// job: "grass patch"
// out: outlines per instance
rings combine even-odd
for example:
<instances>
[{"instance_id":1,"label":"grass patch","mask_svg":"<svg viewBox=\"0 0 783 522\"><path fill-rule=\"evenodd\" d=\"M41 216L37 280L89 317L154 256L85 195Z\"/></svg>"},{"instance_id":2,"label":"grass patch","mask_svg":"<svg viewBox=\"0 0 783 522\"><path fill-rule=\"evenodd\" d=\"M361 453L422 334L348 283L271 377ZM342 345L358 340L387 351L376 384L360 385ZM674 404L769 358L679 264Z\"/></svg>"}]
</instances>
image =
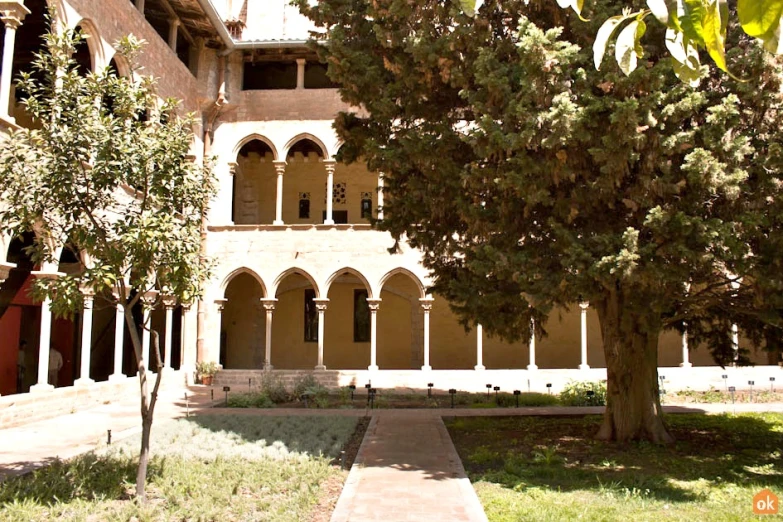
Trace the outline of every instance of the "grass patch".
<instances>
[{"instance_id":1,"label":"grass patch","mask_svg":"<svg viewBox=\"0 0 783 522\"><path fill-rule=\"evenodd\" d=\"M37 520L92 521L127 521L135 517L139 521L278 521L309 520L318 501L321 485L345 474L330 463L354 435L358 419L315 417L199 416L162 423L153 427L152 456L148 477L148 505L140 506L130 500L134 487L139 437L134 437L95 452L47 467L25 476L12 478L0 484L0 520L11 522Z\"/></svg>"},{"instance_id":2,"label":"grass patch","mask_svg":"<svg viewBox=\"0 0 783 522\"><path fill-rule=\"evenodd\" d=\"M447 426L468 473L491 521L630 520L638 521L683 520L745 521L753 518L751 498L765 486L780 495L783 491L783 415L769 413L738 415L669 415L666 419L677 442L669 447L646 443L608 444L593 440L601 420L599 416L571 417L456 418L447 422Z\"/></svg>"}]
</instances>

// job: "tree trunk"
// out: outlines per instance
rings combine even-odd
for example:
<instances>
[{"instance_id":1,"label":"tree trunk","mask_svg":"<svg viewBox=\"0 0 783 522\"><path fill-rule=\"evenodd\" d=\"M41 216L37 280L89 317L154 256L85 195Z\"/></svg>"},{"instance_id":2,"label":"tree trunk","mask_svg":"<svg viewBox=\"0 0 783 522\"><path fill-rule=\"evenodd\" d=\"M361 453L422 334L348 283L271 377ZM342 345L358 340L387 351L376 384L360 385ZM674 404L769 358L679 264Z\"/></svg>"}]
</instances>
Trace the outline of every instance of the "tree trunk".
<instances>
[{"instance_id":1,"label":"tree trunk","mask_svg":"<svg viewBox=\"0 0 783 522\"><path fill-rule=\"evenodd\" d=\"M625 305L623 297L618 290L596 304L601 327L607 370L607 403L602 426L597 435L597 439L614 441L647 440L657 443L670 443L674 441L664 422L660 401L657 368L659 325L657 318L634 314Z\"/></svg>"},{"instance_id":2,"label":"tree trunk","mask_svg":"<svg viewBox=\"0 0 783 522\"><path fill-rule=\"evenodd\" d=\"M142 415L142 430L141 447L137 472L136 483L136 495L142 502L146 502L146 493L145 489L147 472L150 453L150 439L152 423L152 415Z\"/></svg>"}]
</instances>

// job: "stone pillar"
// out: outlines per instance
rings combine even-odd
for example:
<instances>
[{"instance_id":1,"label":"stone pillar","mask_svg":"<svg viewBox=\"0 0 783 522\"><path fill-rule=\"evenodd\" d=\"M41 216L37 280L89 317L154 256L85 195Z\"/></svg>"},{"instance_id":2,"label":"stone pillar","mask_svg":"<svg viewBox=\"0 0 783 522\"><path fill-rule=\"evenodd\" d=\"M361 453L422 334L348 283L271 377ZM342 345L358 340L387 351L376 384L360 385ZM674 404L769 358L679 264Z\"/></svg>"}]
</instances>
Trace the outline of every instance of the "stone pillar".
<instances>
[{"instance_id":1,"label":"stone pillar","mask_svg":"<svg viewBox=\"0 0 783 522\"><path fill-rule=\"evenodd\" d=\"M173 320L173 311L176 305L176 297L169 295L162 296L162 301L165 311L165 333L166 331L164 346L164 361L163 365L164 369L171 369L172 334Z\"/></svg>"},{"instance_id":2,"label":"stone pillar","mask_svg":"<svg viewBox=\"0 0 783 522\"><path fill-rule=\"evenodd\" d=\"M239 182L237 176L239 167L237 162L229 162L228 165L231 178L231 196L230 200L232 204L228 206L229 217L229 221L232 225L236 225L237 218L240 214L242 210L239 206L239 202L237 196L237 186ZM233 207L233 213L230 211Z\"/></svg>"},{"instance_id":3,"label":"stone pillar","mask_svg":"<svg viewBox=\"0 0 783 522\"><path fill-rule=\"evenodd\" d=\"M169 20L169 28L168 43L170 48L176 53L177 51L177 46L178 28L181 23L179 19L173 18Z\"/></svg>"},{"instance_id":4,"label":"stone pillar","mask_svg":"<svg viewBox=\"0 0 783 522\"><path fill-rule=\"evenodd\" d=\"M538 369L536 362L535 355L536 357L535 348L535 344L536 340L535 333L535 320L531 319L530 327L531 326L529 345L529 363L527 367L528 371L533 371Z\"/></svg>"},{"instance_id":5,"label":"stone pillar","mask_svg":"<svg viewBox=\"0 0 783 522\"><path fill-rule=\"evenodd\" d=\"M135 4L140 13L144 14L145 8L145 0L135 0Z\"/></svg>"},{"instance_id":6,"label":"stone pillar","mask_svg":"<svg viewBox=\"0 0 783 522\"><path fill-rule=\"evenodd\" d=\"M188 314L191 309L191 303L181 303L181 334L180 338L181 342L180 351L180 370L186 372L186 375L194 371L195 371L194 365L190 364L191 359L195 361L195 357L191 357L188 351L187 320ZM187 383L191 383L189 379Z\"/></svg>"},{"instance_id":7,"label":"stone pillar","mask_svg":"<svg viewBox=\"0 0 783 522\"><path fill-rule=\"evenodd\" d=\"M220 353L221 332L222 328L222 318L225 307L228 302L228 300L224 298L216 299L215 302L217 308L218 316L217 327L218 335L217 342L216 346L218 347L218 356L217 358L219 363Z\"/></svg>"},{"instance_id":8,"label":"stone pillar","mask_svg":"<svg viewBox=\"0 0 783 522\"><path fill-rule=\"evenodd\" d=\"M382 299L369 299L368 297L367 301L370 312L370 324L371 328L370 345L370 364L367 370L374 371L380 370L377 364L377 314Z\"/></svg>"},{"instance_id":9,"label":"stone pillar","mask_svg":"<svg viewBox=\"0 0 783 522\"><path fill-rule=\"evenodd\" d=\"M0 20L5 24L5 33L3 45L2 66L0 70L0 117L10 120L10 95L16 31L21 24L26 15L31 12L20 2L16 1L9 2L4 1L0 3Z\"/></svg>"},{"instance_id":10,"label":"stone pillar","mask_svg":"<svg viewBox=\"0 0 783 522\"><path fill-rule=\"evenodd\" d=\"M731 334L733 350L733 360L735 365L738 360L739 356L739 335L738 326L735 322L731 326L731 330L732 334Z\"/></svg>"},{"instance_id":11,"label":"stone pillar","mask_svg":"<svg viewBox=\"0 0 783 522\"><path fill-rule=\"evenodd\" d=\"M93 312L94 294L88 290L83 292L82 332L80 362L80 371L79 378L73 383L76 385L88 385L95 382L89 376L91 361L91 351Z\"/></svg>"},{"instance_id":12,"label":"stone pillar","mask_svg":"<svg viewBox=\"0 0 783 522\"><path fill-rule=\"evenodd\" d=\"M682 335L682 362L679 366L684 368L688 368L692 367L692 363L689 360L689 350L688 341L687 324L684 324L686 328Z\"/></svg>"},{"instance_id":13,"label":"stone pillar","mask_svg":"<svg viewBox=\"0 0 783 522\"><path fill-rule=\"evenodd\" d=\"M483 363L483 328L481 324L476 325L477 341L476 340L477 351L476 355L477 359L477 363L474 367L475 370L484 370L486 369Z\"/></svg>"},{"instance_id":14,"label":"stone pillar","mask_svg":"<svg viewBox=\"0 0 783 522\"><path fill-rule=\"evenodd\" d=\"M275 219L273 223L275 225L283 225L284 223L282 217L283 191L283 178L285 173L286 163L285 161L275 161L274 165L277 175L276 202L276 208Z\"/></svg>"},{"instance_id":15,"label":"stone pillar","mask_svg":"<svg viewBox=\"0 0 783 522\"><path fill-rule=\"evenodd\" d=\"M41 320L39 342L38 375L38 381L36 385L31 386L30 392L34 393L41 392L46 392L54 389L54 387L48 383L48 377L52 320L51 301L48 297L43 300L41 307ZM34 271L30 273L35 277L45 279L54 279L64 274L57 272Z\"/></svg>"},{"instance_id":16,"label":"stone pillar","mask_svg":"<svg viewBox=\"0 0 783 522\"><path fill-rule=\"evenodd\" d=\"M297 80L296 89L299 90L304 89L305 72L306 60L301 58L296 60L297 66Z\"/></svg>"},{"instance_id":17,"label":"stone pillar","mask_svg":"<svg viewBox=\"0 0 783 522\"><path fill-rule=\"evenodd\" d=\"M109 376L109 381L125 380L126 376L122 372L122 368L124 349L124 331L125 319L123 306L119 302L116 306L115 325L114 358L114 370L113 374ZM115 294L114 297L119 301L119 294Z\"/></svg>"},{"instance_id":18,"label":"stone pillar","mask_svg":"<svg viewBox=\"0 0 783 522\"><path fill-rule=\"evenodd\" d=\"M326 370L326 366L324 364L324 335L325 313L329 299L323 298L313 299L318 313L318 355L317 364L315 367L316 370Z\"/></svg>"},{"instance_id":19,"label":"stone pillar","mask_svg":"<svg viewBox=\"0 0 783 522\"><path fill-rule=\"evenodd\" d=\"M383 210L383 201L384 175L381 171L378 175L378 201L377 220L383 220L384 213Z\"/></svg>"},{"instance_id":20,"label":"stone pillar","mask_svg":"<svg viewBox=\"0 0 783 522\"><path fill-rule=\"evenodd\" d=\"M141 299L142 303L143 315L142 338L142 356L146 362L145 368L152 373L156 373L155 361L153 361L153 355L151 349L151 313L154 308L158 293L157 291L149 291L144 294Z\"/></svg>"},{"instance_id":21,"label":"stone pillar","mask_svg":"<svg viewBox=\"0 0 783 522\"><path fill-rule=\"evenodd\" d=\"M328 160L323 162L327 173L326 196L326 217L323 224L329 225L334 225L333 214L333 187L334 175L336 164L335 160Z\"/></svg>"},{"instance_id":22,"label":"stone pillar","mask_svg":"<svg viewBox=\"0 0 783 522\"><path fill-rule=\"evenodd\" d=\"M275 309L275 304L278 300L274 298L263 298L261 301L266 313L265 345L264 371L269 371L273 370L273 366L271 362L272 334L273 313Z\"/></svg>"},{"instance_id":23,"label":"stone pillar","mask_svg":"<svg viewBox=\"0 0 783 522\"><path fill-rule=\"evenodd\" d=\"M579 366L579 370L588 370L590 367L587 362L587 311L589 307L589 302L579 302L581 321L581 363Z\"/></svg>"},{"instance_id":24,"label":"stone pillar","mask_svg":"<svg viewBox=\"0 0 783 522\"><path fill-rule=\"evenodd\" d=\"M421 369L424 371L431 371L432 369L430 362L430 341L429 322L433 299L430 296L420 299L421 306L423 311L423 341L424 363Z\"/></svg>"}]
</instances>

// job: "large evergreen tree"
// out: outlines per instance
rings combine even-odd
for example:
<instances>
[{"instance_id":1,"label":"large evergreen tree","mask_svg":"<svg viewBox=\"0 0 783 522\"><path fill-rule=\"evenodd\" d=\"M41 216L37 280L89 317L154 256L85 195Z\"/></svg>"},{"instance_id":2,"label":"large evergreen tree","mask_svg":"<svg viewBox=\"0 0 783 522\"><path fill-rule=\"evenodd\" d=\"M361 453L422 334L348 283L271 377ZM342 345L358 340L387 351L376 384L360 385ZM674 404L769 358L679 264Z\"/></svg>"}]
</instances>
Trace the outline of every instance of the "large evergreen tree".
<instances>
[{"instance_id":1,"label":"large evergreen tree","mask_svg":"<svg viewBox=\"0 0 783 522\"><path fill-rule=\"evenodd\" d=\"M596 72L591 49L599 22L627 3L617 0L596 1L593 23L583 23L550 1L489 0L475 19L463 14L457 2L437 0L321 0L316 7L299 0L299 6L325 33L318 48L345 101L363 110L338 116L336 127L345 144L341 152L345 161L362 160L385 175L384 220L377 225L420 249L436 281L435 290L446 296L466 323L481 323L486 330L510 340L529 337L531 318L544 335L548 313L585 299L599 314L608 374L608 402L600 439L670 441L658 399L657 346L659 335L664 329L687 329L693 345L705 343L720 364L744 361L730 340L732 323L753 339L778 338L783 282L779 256L781 241L781 71L776 59L736 29L728 59L737 75L755 80L739 84L724 74L703 68L700 90L677 81L661 36L650 39L638 71L626 77L612 62Z\"/></svg>"}]
</instances>

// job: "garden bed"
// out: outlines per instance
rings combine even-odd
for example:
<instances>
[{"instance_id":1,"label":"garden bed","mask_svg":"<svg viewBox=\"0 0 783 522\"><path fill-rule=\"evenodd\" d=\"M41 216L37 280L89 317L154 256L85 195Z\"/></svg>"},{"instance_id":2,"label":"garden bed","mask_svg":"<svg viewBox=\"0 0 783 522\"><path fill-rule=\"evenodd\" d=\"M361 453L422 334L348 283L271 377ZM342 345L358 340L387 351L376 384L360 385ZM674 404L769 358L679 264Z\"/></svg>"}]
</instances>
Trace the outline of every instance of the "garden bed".
<instances>
[{"instance_id":1,"label":"garden bed","mask_svg":"<svg viewBox=\"0 0 783 522\"><path fill-rule=\"evenodd\" d=\"M677 442L669 446L658 446L644 442L621 444L597 442L593 439L600 423L600 416L568 417L447 418L447 427L488 516L491 521L546 520L747 520L753 518L752 497L765 487L780 495L783 491L783 414L732 415L669 414L667 421Z\"/></svg>"},{"instance_id":2,"label":"garden bed","mask_svg":"<svg viewBox=\"0 0 783 522\"><path fill-rule=\"evenodd\" d=\"M335 503L347 474L339 465L342 450L352 463L367 424L350 417L291 417L204 415L157 424L152 428L152 456L148 476L148 504L141 506L132 501L139 441L137 436L67 461L60 461L25 476L12 478L0 484L0 520L11 522L35 520L91 521L118 520L162 521L201 520L252 520L256 521L328 520Z\"/></svg>"}]
</instances>

